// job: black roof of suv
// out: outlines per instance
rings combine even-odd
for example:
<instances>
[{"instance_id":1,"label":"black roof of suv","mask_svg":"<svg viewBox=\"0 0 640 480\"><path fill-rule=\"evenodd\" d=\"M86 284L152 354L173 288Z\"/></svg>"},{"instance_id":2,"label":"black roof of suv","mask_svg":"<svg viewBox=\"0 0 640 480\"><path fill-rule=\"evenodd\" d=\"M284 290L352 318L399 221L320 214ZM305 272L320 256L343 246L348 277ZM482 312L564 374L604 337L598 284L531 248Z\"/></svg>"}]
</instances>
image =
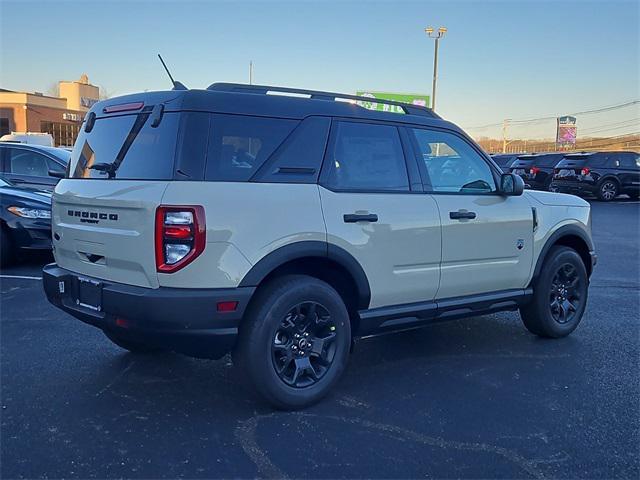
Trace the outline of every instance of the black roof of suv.
<instances>
[{"instance_id":1,"label":"black roof of suv","mask_svg":"<svg viewBox=\"0 0 640 480\"><path fill-rule=\"evenodd\" d=\"M200 111L222 113L270 116L279 118L302 119L311 115L321 115L416 124L431 126L445 125L462 133L461 129L440 117L430 109L422 106L345 94L268 86L216 83L204 90L177 90L137 93L106 100L99 103L100 111L94 107L91 111L98 117L118 111L109 108L117 109L118 105L142 102L146 105L164 104L164 112L179 111ZM403 109L405 113L397 113L366 108L355 102L387 105Z\"/></svg>"}]
</instances>

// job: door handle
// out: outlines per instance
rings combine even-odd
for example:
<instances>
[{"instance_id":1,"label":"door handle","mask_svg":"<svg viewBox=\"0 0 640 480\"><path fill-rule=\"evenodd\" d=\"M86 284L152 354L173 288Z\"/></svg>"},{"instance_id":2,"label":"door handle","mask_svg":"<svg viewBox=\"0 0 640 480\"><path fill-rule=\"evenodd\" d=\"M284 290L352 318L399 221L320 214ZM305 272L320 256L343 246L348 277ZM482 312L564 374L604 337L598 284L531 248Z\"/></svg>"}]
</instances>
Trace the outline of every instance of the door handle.
<instances>
[{"instance_id":1,"label":"door handle","mask_svg":"<svg viewBox=\"0 0 640 480\"><path fill-rule=\"evenodd\" d=\"M343 218L345 223L368 222L374 223L378 221L378 217L377 214L344 214Z\"/></svg>"},{"instance_id":2,"label":"door handle","mask_svg":"<svg viewBox=\"0 0 640 480\"><path fill-rule=\"evenodd\" d=\"M476 217L476 213L474 212L459 210L460 211L451 212L449 213L450 219L455 219L459 220L464 219L475 219Z\"/></svg>"}]
</instances>

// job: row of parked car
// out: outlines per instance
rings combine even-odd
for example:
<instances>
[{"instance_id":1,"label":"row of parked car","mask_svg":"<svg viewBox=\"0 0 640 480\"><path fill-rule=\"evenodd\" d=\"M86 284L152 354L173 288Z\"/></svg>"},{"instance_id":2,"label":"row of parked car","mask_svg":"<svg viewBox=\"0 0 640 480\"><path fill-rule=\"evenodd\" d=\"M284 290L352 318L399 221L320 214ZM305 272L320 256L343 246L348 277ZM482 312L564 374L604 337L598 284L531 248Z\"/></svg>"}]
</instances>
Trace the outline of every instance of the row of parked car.
<instances>
[{"instance_id":1,"label":"row of parked car","mask_svg":"<svg viewBox=\"0 0 640 480\"><path fill-rule=\"evenodd\" d=\"M526 154L498 154L492 155L493 160L507 173L514 173L521 176L528 188L580 195L593 195L603 201L610 201L623 193L636 200L640 195L640 156L637 152L617 151L571 153L561 152Z\"/></svg>"}]
</instances>

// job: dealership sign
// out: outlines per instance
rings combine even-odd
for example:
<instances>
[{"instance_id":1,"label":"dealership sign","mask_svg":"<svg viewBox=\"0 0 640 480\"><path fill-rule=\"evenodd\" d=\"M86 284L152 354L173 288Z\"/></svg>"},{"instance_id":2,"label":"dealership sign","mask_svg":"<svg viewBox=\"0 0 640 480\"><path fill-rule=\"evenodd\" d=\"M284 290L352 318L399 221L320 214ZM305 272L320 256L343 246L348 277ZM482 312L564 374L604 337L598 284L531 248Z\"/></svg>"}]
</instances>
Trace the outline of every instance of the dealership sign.
<instances>
[{"instance_id":1,"label":"dealership sign","mask_svg":"<svg viewBox=\"0 0 640 480\"><path fill-rule=\"evenodd\" d=\"M81 115L74 113L63 113L62 115L64 120L72 121L77 122L81 122L83 118Z\"/></svg>"},{"instance_id":2,"label":"dealership sign","mask_svg":"<svg viewBox=\"0 0 640 480\"><path fill-rule=\"evenodd\" d=\"M361 91L357 91L356 95L371 98L371 102L358 101L356 103L366 108L373 110L385 111L397 113L405 113L400 106L378 103L373 100L377 99L382 100L387 100L427 107L430 105L430 98L428 95L416 94L405 94L389 92Z\"/></svg>"},{"instance_id":3,"label":"dealership sign","mask_svg":"<svg viewBox=\"0 0 640 480\"><path fill-rule=\"evenodd\" d=\"M556 142L558 146L565 147L571 147L575 146L577 134L576 117L570 116L557 117L557 135Z\"/></svg>"}]
</instances>

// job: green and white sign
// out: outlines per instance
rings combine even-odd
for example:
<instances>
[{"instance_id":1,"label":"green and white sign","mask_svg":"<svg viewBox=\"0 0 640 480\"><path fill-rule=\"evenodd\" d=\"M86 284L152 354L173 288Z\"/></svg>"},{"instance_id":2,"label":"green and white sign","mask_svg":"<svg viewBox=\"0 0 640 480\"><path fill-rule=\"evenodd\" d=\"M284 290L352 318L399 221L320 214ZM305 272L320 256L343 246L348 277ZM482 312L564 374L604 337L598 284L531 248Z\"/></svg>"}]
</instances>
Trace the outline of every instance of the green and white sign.
<instances>
[{"instance_id":1,"label":"green and white sign","mask_svg":"<svg viewBox=\"0 0 640 480\"><path fill-rule=\"evenodd\" d=\"M358 91L355 95L371 98L372 102L356 102L366 108L374 110L385 111L397 113L404 113L401 107L397 106L380 103L376 103L374 99L388 100L422 106L426 107L430 106L430 98L428 95L416 94L405 94L389 92L363 91Z\"/></svg>"}]
</instances>

